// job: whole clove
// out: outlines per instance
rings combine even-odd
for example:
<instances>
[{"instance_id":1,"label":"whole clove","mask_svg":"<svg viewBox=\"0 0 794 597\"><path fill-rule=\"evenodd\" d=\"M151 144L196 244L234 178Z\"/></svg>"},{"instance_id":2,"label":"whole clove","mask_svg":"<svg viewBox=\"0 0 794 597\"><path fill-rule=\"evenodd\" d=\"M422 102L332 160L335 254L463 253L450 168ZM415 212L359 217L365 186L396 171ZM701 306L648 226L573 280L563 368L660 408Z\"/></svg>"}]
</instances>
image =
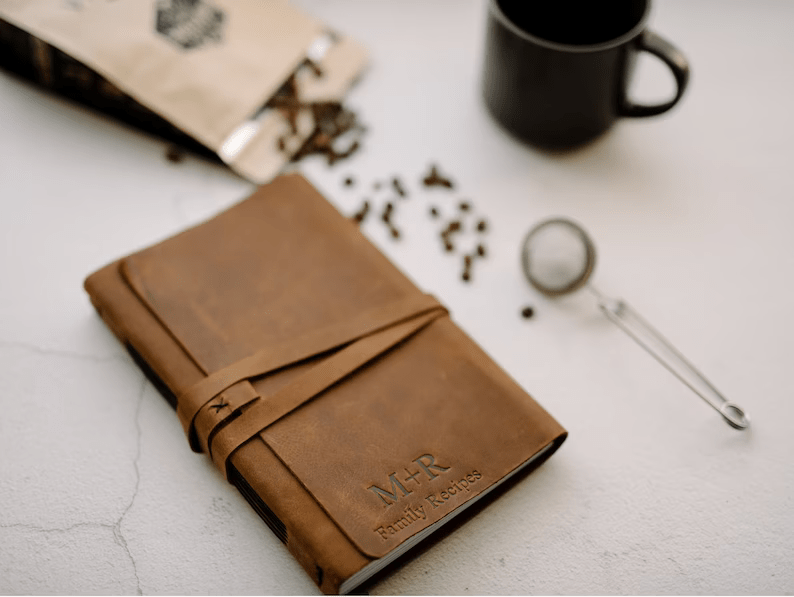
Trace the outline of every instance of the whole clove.
<instances>
[{"instance_id":1,"label":"whole clove","mask_svg":"<svg viewBox=\"0 0 794 597\"><path fill-rule=\"evenodd\" d=\"M387 202L381 215L381 220L388 226L391 236L395 239L399 239L401 235L400 231L394 226L391 220L391 217L394 210L394 203L391 202Z\"/></svg>"},{"instance_id":2,"label":"whole clove","mask_svg":"<svg viewBox=\"0 0 794 597\"><path fill-rule=\"evenodd\" d=\"M275 109L279 111L288 123L290 132L293 135L297 133L297 120L298 114L302 106L298 98L298 94L295 76L292 73L267 104L267 107Z\"/></svg>"},{"instance_id":3,"label":"whole clove","mask_svg":"<svg viewBox=\"0 0 794 597\"><path fill-rule=\"evenodd\" d=\"M399 178L394 176L392 179L392 185L396 192L400 198L406 198L407 194Z\"/></svg>"},{"instance_id":4,"label":"whole clove","mask_svg":"<svg viewBox=\"0 0 794 597\"><path fill-rule=\"evenodd\" d=\"M324 72L318 63L308 58L305 58L304 65L308 67L313 73L317 78L324 76Z\"/></svg>"},{"instance_id":5,"label":"whole clove","mask_svg":"<svg viewBox=\"0 0 794 597\"><path fill-rule=\"evenodd\" d=\"M441 186L451 189L455 188L453 182L448 178L439 173L437 165L433 164L431 167L430 173L423 178L423 183L426 187Z\"/></svg>"},{"instance_id":6,"label":"whole clove","mask_svg":"<svg viewBox=\"0 0 794 597\"><path fill-rule=\"evenodd\" d=\"M338 161L349 157L360 148L360 144L358 140L354 140L348 148L342 151L337 151L331 146L329 150L325 151L327 158L328 165L331 166Z\"/></svg>"},{"instance_id":7,"label":"whole clove","mask_svg":"<svg viewBox=\"0 0 794 597\"><path fill-rule=\"evenodd\" d=\"M181 163L185 158L185 152L183 148L178 145L174 144L169 144L165 150L165 156L168 161L172 163Z\"/></svg>"},{"instance_id":8,"label":"whole clove","mask_svg":"<svg viewBox=\"0 0 794 597\"><path fill-rule=\"evenodd\" d=\"M369 201L364 200L361 207L352 217L355 222L359 224L365 219L369 212L370 206Z\"/></svg>"},{"instance_id":9,"label":"whole clove","mask_svg":"<svg viewBox=\"0 0 794 597\"><path fill-rule=\"evenodd\" d=\"M388 224L390 223L391 217L392 211L393 213L394 204L390 202L386 202L384 210L381 216L382 221Z\"/></svg>"},{"instance_id":10,"label":"whole clove","mask_svg":"<svg viewBox=\"0 0 794 597\"><path fill-rule=\"evenodd\" d=\"M452 235L459 232L462 228L462 224L460 220L451 220L447 225L440 233L440 236L444 244L444 249L448 252L454 251L454 245L451 240Z\"/></svg>"},{"instance_id":11,"label":"whole clove","mask_svg":"<svg viewBox=\"0 0 794 597\"><path fill-rule=\"evenodd\" d=\"M462 272L461 277L464 282L469 282L471 279L471 271L473 260L471 255L464 255L463 260L464 267Z\"/></svg>"}]
</instances>

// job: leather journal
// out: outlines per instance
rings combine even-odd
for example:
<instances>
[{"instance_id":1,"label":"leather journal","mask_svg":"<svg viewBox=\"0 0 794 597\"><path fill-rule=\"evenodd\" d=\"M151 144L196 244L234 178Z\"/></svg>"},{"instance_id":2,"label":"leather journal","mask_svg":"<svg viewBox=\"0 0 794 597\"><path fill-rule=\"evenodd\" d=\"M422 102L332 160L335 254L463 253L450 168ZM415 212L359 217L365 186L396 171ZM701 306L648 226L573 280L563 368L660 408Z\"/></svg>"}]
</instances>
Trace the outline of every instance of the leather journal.
<instances>
[{"instance_id":1,"label":"leather journal","mask_svg":"<svg viewBox=\"0 0 794 597\"><path fill-rule=\"evenodd\" d=\"M457 326L437 299L422 292L302 176L290 173L258 189L250 197L200 225L108 265L88 277L84 285L97 311L176 410L192 450L206 453L229 482L233 483L325 593L347 593L518 471L544 461L564 440L567 432Z\"/></svg>"}]
</instances>

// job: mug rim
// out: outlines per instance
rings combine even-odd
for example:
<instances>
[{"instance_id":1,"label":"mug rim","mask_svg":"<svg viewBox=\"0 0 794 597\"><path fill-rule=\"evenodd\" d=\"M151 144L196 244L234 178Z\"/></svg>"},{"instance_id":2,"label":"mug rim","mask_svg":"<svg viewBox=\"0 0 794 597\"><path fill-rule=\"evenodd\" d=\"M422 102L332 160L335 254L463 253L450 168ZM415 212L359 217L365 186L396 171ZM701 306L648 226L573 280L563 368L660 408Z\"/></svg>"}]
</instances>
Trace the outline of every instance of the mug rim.
<instances>
[{"instance_id":1,"label":"mug rim","mask_svg":"<svg viewBox=\"0 0 794 597\"><path fill-rule=\"evenodd\" d=\"M588 53L612 49L622 45L638 36L645 29L651 10L651 0L645 0L645 5L643 13L637 23L625 33L615 38L594 44L569 44L548 40L530 33L517 26L511 19L507 17L499 5L499 0L489 0L490 13L497 18L503 26L507 27L510 31L524 40L545 48L553 50L576 53Z\"/></svg>"}]
</instances>

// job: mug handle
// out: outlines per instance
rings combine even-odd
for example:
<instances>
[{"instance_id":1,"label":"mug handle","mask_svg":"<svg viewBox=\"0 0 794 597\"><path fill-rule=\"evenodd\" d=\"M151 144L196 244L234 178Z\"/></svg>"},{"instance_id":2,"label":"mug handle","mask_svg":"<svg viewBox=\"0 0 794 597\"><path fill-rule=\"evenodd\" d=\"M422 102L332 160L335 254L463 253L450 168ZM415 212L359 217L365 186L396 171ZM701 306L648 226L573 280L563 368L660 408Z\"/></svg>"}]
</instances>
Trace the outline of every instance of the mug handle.
<instances>
[{"instance_id":1,"label":"mug handle","mask_svg":"<svg viewBox=\"0 0 794 597\"><path fill-rule=\"evenodd\" d=\"M683 53L670 43L658 35L650 31L644 31L637 40L639 50L648 52L660 58L671 70L675 78L677 89L675 96L670 100L664 103L651 106L633 103L625 97L620 108L620 115L630 117L646 117L661 114L672 108L681 98L687 86L690 72L688 62Z\"/></svg>"}]
</instances>

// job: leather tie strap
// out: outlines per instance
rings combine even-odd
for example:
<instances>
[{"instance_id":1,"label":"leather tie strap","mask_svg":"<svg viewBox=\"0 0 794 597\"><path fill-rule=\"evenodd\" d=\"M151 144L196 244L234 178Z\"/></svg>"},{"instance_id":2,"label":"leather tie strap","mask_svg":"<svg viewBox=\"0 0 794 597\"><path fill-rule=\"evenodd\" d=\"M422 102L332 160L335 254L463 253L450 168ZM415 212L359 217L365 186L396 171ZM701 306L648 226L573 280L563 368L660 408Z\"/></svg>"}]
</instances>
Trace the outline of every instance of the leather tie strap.
<instances>
[{"instance_id":1,"label":"leather tie strap","mask_svg":"<svg viewBox=\"0 0 794 597\"><path fill-rule=\"evenodd\" d=\"M227 461L234 451L272 424L376 357L417 332L447 312L440 306L431 311L362 338L321 362L272 395L259 399L218 431L210 440L210 457L228 479Z\"/></svg>"},{"instance_id":2,"label":"leather tie strap","mask_svg":"<svg viewBox=\"0 0 794 597\"><path fill-rule=\"evenodd\" d=\"M276 370L331 350L429 311L444 309L433 296L424 294L412 294L349 319L312 331L278 346L266 348L209 375L193 386L178 398L177 413L181 423L192 445L196 445L194 420L199 411L215 397L240 381L264 375Z\"/></svg>"}]
</instances>

